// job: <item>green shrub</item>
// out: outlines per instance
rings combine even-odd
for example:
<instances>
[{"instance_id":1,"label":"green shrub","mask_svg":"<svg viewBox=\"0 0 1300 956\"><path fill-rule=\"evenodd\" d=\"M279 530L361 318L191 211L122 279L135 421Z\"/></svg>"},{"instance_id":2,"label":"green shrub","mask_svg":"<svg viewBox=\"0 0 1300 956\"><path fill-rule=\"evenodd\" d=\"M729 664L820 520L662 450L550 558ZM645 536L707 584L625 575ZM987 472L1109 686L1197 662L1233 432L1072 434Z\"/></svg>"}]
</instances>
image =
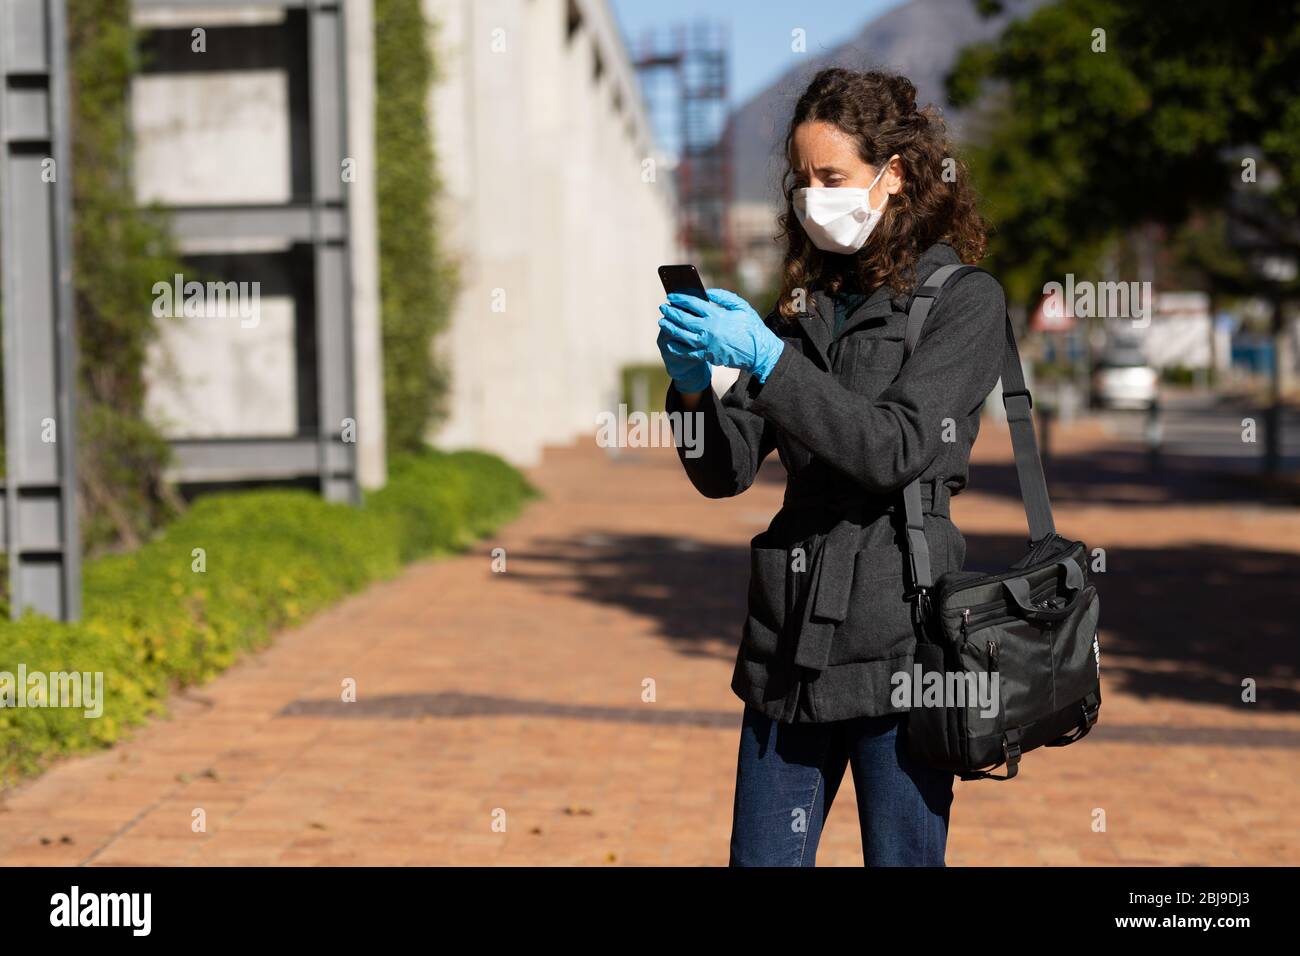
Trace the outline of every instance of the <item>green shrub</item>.
<instances>
[{"instance_id":1,"label":"green shrub","mask_svg":"<svg viewBox=\"0 0 1300 956\"><path fill-rule=\"evenodd\" d=\"M1168 384L1184 386L1189 386L1197 383L1198 379L1211 386L1216 382L1216 370L1212 368L1205 368L1195 369L1182 365L1161 368L1161 380Z\"/></svg>"},{"instance_id":2,"label":"green shrub","mask_svg":"<svg viewBox=\"0 0 1300 956\"><path fill-rule=\"evenodd\" d=\"M174 688L203 682L221 672L247 650L266 645L278 629L289 626L374 581L395 574L406 560L459 550L512 517L535 492L521 474L501 460L483 453L423 451L393 459L387 487L367 495L363 508L329 503L306 491L275 490L205 496L155 538L134 552L96 558L83 569L83 621L68 625L30 614L19 621L0 624L0 671L16 675L22 663L29 673L57 671L104 672L104 716L86 720L82 711L68 708L0 708L0 785L40 770L51 758L115 742L125 728L165 709L165 698Z\"/></svg>"}]
</instances>

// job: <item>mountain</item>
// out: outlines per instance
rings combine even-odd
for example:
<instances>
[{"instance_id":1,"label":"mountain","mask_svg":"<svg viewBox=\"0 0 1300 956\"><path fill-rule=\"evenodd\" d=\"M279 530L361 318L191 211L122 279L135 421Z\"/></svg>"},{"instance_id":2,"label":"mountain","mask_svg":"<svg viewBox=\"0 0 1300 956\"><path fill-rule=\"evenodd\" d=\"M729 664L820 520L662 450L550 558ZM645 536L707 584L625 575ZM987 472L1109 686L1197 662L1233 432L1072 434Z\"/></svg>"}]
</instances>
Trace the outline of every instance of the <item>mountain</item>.
<instances>
[{"instance_id":1,"label":"mountain","mask_svg":"<svg viewBox=\"0 0 1300 956\"><path fill-rule=\"evenodd\" d=\"M773 83L733 111L727 128L733 139L735 201L776 202L780 196L779 179L784 167L778 152L795 102L813 74L829 65L858 69L887 69L907 76L916 86L918 107L930 103L942 107L951 132L959 137L961 115L949 108L944 95L944 80L962 46L996 38L1008 23L1042 5L1046 0L1006 0L1003 12L987 19L980 17L972 0L912 0L870 21L856 37L824 53L791 54L801 60Z\"/></svg>"}]
</instances>

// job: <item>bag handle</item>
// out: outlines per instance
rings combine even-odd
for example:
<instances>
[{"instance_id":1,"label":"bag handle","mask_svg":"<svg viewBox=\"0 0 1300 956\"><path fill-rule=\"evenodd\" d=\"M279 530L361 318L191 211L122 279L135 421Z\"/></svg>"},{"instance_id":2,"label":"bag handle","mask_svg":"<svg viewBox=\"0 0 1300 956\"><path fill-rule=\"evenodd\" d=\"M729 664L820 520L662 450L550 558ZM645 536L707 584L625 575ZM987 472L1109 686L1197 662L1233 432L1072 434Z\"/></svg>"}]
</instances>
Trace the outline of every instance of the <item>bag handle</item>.
<instances>
[{"instance_id":1,"label":"bag handle","mask_svg":"<svg viewBox=\"0 0 1300 956\"><path fill-rule=\"evenodd\" d=\"M1023 578L1013 578L1002 582L1003 587L1028 620L1045 621L1056 621L1064 619L1074 612L1081 599L1087 592L1082 571L1073 559L1067 559L1057 564L1065 570L1065 588L1073 593L1063 607L1042 606L1032 603L1029 582Z\"/></svg>"},{"instance_id":2,"label":"bag handle","mask_svg":"<svg viewBox=\"0 0 1300 956\"><path fill-rule=\"evenodd\" d=\"M1055 526L1032 419L1032 399L1025 383L1013 327L1008 313L1005 319L1005 343L1001 376L1003 389L1002 396L1011 437L1016 469L1032 544L1056 533ZM925 537L919 476L903 488L903 498L906 521L906 535L913 587L917 592L928 591L933 585L928 543ZM909 307L903 359L905 363L919 341L928 314L941 293L950 284L970 272L984 271L973 265L950 264L937 268L913 294Z\"/></svg>"}]
</instances>

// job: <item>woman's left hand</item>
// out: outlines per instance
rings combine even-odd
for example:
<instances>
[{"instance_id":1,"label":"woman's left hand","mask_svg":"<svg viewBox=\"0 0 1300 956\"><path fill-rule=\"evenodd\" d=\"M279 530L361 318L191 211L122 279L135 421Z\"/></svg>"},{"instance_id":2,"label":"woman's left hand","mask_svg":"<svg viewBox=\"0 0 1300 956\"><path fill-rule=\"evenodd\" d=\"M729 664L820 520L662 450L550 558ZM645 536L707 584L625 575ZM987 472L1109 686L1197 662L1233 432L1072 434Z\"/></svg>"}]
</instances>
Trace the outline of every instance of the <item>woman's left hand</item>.
<instances>
[{"instance_id":1,"label":"woman's left hand","mask_svg":"<svg viewBox=\"0 0 1300 956\"><path fill-rule=\"evenodd\" d=\"M783 341L769 329L751 306L741 297L724 289L708 289L708 302L691 295L672 293L668 295L668 304L659 306L662 316L659 322L660 328L689 348L687 355L718 365L734 368L754 374L763 383L777 361L784 347Z\"/></svg>"}]
</instances>

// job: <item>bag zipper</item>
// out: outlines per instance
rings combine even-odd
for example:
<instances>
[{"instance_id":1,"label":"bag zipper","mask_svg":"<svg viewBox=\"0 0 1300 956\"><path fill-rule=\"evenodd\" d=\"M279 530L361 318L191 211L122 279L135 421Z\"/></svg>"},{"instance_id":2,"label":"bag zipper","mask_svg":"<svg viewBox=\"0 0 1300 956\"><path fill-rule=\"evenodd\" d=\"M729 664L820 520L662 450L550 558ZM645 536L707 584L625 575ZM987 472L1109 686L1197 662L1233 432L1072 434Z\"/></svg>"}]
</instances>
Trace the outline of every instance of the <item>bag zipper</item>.
<instances>
[{"instance_id":1,"label":"bag zipper","mask_svg":"<svg viewBox=\"0 0 1300 956\"><path fill-rule=\"evenodd\" d=\"M954 585L945 596L945 601L950 601L954 596L971 585L982 585L1022 577L1034 570L1039 570L1034 566L1041 564L1040 555L1049 551L1055 553L1055 564L1072 556L1077 551L1086 556L1086 549L1081 542L1070 542L1070 547L1058 551L1054 548L1048 548L1049 544L1067 540L1057 535L1046 540L1030 554L1031 560L1023 567L1012 569L996 574L984 574L973 571L954 572Z\"/></svg>"},{"instance_id":2,"label":"bag zipper","mask_svg":"<svg viewBox=\"0 0 1300 956\"><path fill-rule=\"evenodd\" d=\"M1005 612L1006 600L999 599L970 606L962 609L963 635L974 625L985 625L1000 620L1015 620L1018 616ZM1036 600L1049 593L1054 593L1056 589L1056 582L1049 579L1031 590L1031 600ZM973 624L970 617L974 614Z\"/></svg>"},{"instance_id":3,"label":"bag zipper","mask_svg":"<svg viewBox=\"0 0 1300 956\"><path fill-rule=\"evenodd\" d=\"M977 616L974 625L970 625L971 628L977 628L981 629L1012 622L1023 621L1023 617L1013 613L1003 613L984 616ZM1037 625L1045 630L1050 631L1060 626L1061 621L1041 621ZM964 628L962 632L964 636L968 631ZM966 620L962 620L963 625L966 626Z\"/></svg>"}]
</instances>

